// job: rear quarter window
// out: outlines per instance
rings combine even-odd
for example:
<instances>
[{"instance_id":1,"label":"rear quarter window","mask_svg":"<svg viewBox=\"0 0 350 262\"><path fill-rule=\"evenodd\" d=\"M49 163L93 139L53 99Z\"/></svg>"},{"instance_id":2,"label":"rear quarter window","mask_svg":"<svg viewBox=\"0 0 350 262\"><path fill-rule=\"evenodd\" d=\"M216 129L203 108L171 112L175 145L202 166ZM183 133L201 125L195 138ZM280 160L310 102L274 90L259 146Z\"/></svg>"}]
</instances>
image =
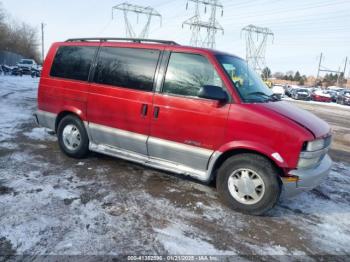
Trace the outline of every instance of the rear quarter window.
<instances>
[{"instance_id":1,"label":"rear quarter window","mask_svg":"<svg viewBox=\"0 0 350 262\"><path fill-rule=\"evenodd\" d=\"M56 77L74 80L87 81L88 79L90 68L97 50L97 47L83 46L63 46L58 49L52 65L50 74L52 77Z\"/></svg>"}]
</instances>

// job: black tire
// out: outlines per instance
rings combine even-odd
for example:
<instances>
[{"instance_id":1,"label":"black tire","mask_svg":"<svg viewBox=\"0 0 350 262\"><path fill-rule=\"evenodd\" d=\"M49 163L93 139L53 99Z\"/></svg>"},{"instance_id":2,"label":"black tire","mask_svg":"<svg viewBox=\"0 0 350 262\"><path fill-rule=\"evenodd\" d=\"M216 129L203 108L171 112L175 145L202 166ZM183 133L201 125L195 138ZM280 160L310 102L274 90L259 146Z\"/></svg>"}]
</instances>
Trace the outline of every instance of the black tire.
<instances>
[{"instance_id":1,"label":"black tire","mask_svg":"<svg viewBox=\"0 0 350 262\"><path fill-rule=\"evenodd\" d=\"M271 162L262 156L249 153L245 153L231 157L225 161L219 169L216 179L216 183L219 194L224 203L234 210L244 213L254 215L262 215L275 206L279 199L281 192L281 184L278 172ZM228 182L229 178L234 171L240 169L250 169L258 174L264 183L265 191L262 195L262 197L257 203L251 204L244 204L236 200L230 192L229 189Z\"/></svg>"},{"instance_id":2,"label":"black tire","mask_svg":"<svg viewBox=\"0 0 350 262\"><path fill-rule=\"evenodd\" d=\"M59 122L57 130L58 141L60 148L67 156L75 158L83 158L87 156L89 152L89 139L87 133L83 124L81 120L77 117L73 115L67 115ZM78 147L73 150L69 149L65 144L63 141L63 132L64 128L69 125L74 125L78 130L80 134L80 143Z\"/></svg>"}]
</instances>

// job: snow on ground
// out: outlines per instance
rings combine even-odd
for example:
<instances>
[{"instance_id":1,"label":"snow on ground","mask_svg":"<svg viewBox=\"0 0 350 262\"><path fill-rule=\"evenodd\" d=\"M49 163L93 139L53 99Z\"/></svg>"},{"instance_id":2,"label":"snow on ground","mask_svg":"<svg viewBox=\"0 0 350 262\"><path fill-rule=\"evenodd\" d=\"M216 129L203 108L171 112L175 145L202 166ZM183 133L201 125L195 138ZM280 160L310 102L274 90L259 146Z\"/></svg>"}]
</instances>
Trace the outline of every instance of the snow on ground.
<instances>
[{"instance_id":1,"label":"snow on ground","mask_svg":"<svg viewBox=\"0 0 350 262\"><path fill-rule=\"evenodd\" d=\"M50 129L49 131L48 129L41 127L36 127L38 128L34 128L29 132L24 132L23 134L30 139L44 141L57 141L57 139L55 135L49 134Z\"/></svg>"},{"instance_id":2,"label":"snow on ground","mask_svg":"<svg viewBox=\"0 0 350 262\"><path fill-rule=\"evenodd\" d=\"M349 254L350 248L350 167L341 163L335 163L332 169L330 176L317 188L310 192L301 194L292 201L285 201L285 203L281 203L282 210L276 208L276 213L280 212L294 224L299 227L305 227L304 230L308 231L312 236L314 241L325 248L325 252L332 254L339 254L337 253Z\"/></svg>"},{"instance_id":3,"label":"snow on ground","mask_svg":"<svg viewBox=\"0 0 350 262\"><path fill-rule=\"evenodd\" d=\"M38 80L26 77L0 76L0 126L1 130L0 135L0 142L1 142L7 139L14 138L19 130L21 123L28 120L34 112L30 109L35 105L35 101L37 90L37 86ZM31 106L28 107L26 102L30 101L33 102Z\"/></svg>"},{"instance_id":4,"label":"snow on ground","mask_svg":"<svg viewBox=\"0 0 350 262\"><path fill-rule=\"evenodd\" d=\"M203 255L205 250L206 255L214 254L217 255L236 255L236 253L232 251L219 251L211 244L201 239L196 238L196 236L191 236L191 232L190 234L186 233L193 231L182 223L180 224L173 224L163 229L154 229L158 234L158 238L164 247L170 254L193 255Z\"/></svg>"},{"instance_id":5,"label":"snow on ground","mask_svg":"<svg viewBox=\"0 0 350 262\"><path fill-rule=\"evenodd\" d=\"M30 78L0 77L0 111L6 115L0 122L0 239L6 239L17 254L114 255L118 254L227 255L237 254L250 255L283 255L350 254L350 165L336 162L330 175L317 189L279 203L266 217L256 217L244 215L233 211L222 205L214 188L184 178L147 168L120 160L98 155L93 155L86 159L78 160L67 158L60 152L55 138L47 133L45 129L36 127L30 118L36 106L37 81Z\"/></svg>"}]
</instances>

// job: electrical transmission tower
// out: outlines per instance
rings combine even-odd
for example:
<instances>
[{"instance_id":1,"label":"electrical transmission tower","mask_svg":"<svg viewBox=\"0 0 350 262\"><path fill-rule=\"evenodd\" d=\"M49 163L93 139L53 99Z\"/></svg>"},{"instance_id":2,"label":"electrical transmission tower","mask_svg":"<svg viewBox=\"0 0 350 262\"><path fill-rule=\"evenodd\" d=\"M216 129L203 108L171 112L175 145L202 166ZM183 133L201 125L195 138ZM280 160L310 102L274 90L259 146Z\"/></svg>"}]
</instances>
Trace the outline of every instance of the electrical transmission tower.
<instances>
[{"instance_id":1,"label":"electrical transmission tower","mask_svg":"<svg viewBox=\"0 0 350 262\"><path fill-rule=\"evenodd\" d=\"M195 3L195 15L192 17L184 21L182 26L187 25L189 26L192 32L190 43L193 46L200 47L215 48L216 39L216 35L218 31L224 32L223 27L218 23L217 18L217 13L218 9L221 9L221 16L223 16L223 5L217 0L188 0L186 7L187 10L189 2ZM208 6L211 10L209 20L205 21L201 19L200 10L200 5L204 5L205 9L205 14ZM203 38L201 34L201 29L206 29L206 34Z\"/></svg>"},{"instance_id":2,"label":"electrical transmission tower","mask_svg":"<svg viewBox=\"0 0 350 262\"><path fill-rule=\"evenodd\" d=\"M266 49L268 37L271 36L273 39L274 35L273 32L268 28L260 27L252 25L248 25L241 30L245 34L246 46L246 59L248 63L257 73L261 74L262 70L266 67Z\"/></svg>"},{"instance_id":3,"label":"electrical transmission tower","mask_svg":"<svg viewBox=\"0 0 350 262\"><path fill-rule=\"evenodd\" d=\"M162 16L153 8L149 6L145 7L131 4L125 2L125 3L120 4L113 7L112 8L112 19L114 19L114 13L117 12L123 12L126 33L126 37L131 38L148 38L150 26L152 18L153 17L158 17L160 20L160 26L162 23ZM145 15L146 17L146 22L142 30L138 35L136 34L132 25L130 22L129 17L129 13L133 13L137 15L137 23L139 19L139 15Z\"/></svg>"}]
</instances>

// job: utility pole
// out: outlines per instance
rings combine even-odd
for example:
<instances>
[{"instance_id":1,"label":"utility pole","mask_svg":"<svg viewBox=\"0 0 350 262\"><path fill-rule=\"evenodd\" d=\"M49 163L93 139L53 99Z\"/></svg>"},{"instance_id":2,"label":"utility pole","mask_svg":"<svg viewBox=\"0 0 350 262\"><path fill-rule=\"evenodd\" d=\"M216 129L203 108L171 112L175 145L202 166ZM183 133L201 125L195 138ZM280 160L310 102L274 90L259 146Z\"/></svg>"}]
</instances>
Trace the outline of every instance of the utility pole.
<instances>
[{"instance_id":1,"label":"utility pole","mask_svg":"<svg viewBox=\"0 0 350 262\"><path fill-rule=\"evenodd\" d=\"M345 73L346 75L346 70L348 61L348 57L346 57L344 67L343 73L344 79L346 78Z\"/></svg>"},{"instance_id":2,"label":"utility pole","mask_svg":"<svg viewBox=\"0 0 350 262\"><path fill-rule=\"evenodd\" d=\"M316 80L316 84L317 82L318 78L319 80L320 69L321 71L321 66L323 54L321 51L320 57L318 69Z\"/></svg>"},{"instance_id":3,"label":"utility pole","mask_svg":"<svg viewBox=\"0 0 350 262\"><path fill-rule=\"evenodd\" d=\"M240 32L245 33L246 45L246 59L249 65L261 76L262 71L266 66L266 49L268 37L270 36L274 39L274 33L268 28L264 27L260 27L253 25L249 25L245 27Z\"/></svg>"},{"instance_id":4,"label":"utility pole","mask_svg":"<svg viewBox=\"0 0 350 262\"><path fill-rule=\"evenodd\" d=\"M345 78L346 69L347 65L348 57L345 58L344 70L342 72L341 70L341 66L337 69L339 70L333 70L329 69L322 65L323 53L321 53L318 69L317 77L316 82L320 76L320 72L333 73L337 75L337 80L336 84L338 87L339 81L342 78L346 79ZM342 75L343 77L340 76Z\"/></svg>"},{"instance_id":5,"label":"utility pole","mask_svg":"<svg viewBox=\"0 0 350 262\"><path fill-rule=\"evenodd\" d=\"M224 32L223 28L217 21L217 8L221 9L221 16L223 16L223 5L217 0L188 0L186 7L187 10L189 2L195 3L195 15L188 19L183 22L182 26L183 28L185 24L189 26L192 32L190 43L193 46L200 47L215 48L216 42L216 35L218 31ZM208 6L211 10L211 14L209 20L207 21L202 20L199 9L200 5L204 5L206 11ZM201 29L206 29L206 34L204 38L202 38L201 33Z\"/></svg>"},{"instance_id":6,"label":"utility pole","mask_svg":"<svg viewBox=\"0 0 350 262\"><path fill-rule=\"evenodd\" d=\"M41 56L42 60L42 64L44 62L45 56L44 40L45 39L44 36L44 32L45 24L43 23L41 23L41 30L42 42L41 40L42 48L41 52L42 58Z\"/></svg>"},{"instance_id":7,"label":"utility pole","mask_svg":"<svg viewBox=\"0 0 350 262\"><path fill-rule=\"evenodd\" d=\"M152 17L156 17L160 18L160 26L162 23L162 17L154 8L147 6L147 7L136 5L130 4L126 2L112 7L112 19L114 19L114 14L117 10L117 12L123 12L126 33L126 37L131 38L148 38L150 25L151 23ZM137 15L137 23L139 19L139 15L145 15L146 17L146 22L142 30L139 34L136 34L132 25L132 23L130 23L129 17L129 13L133 13Z\"/></svg>"}]
</instances>

